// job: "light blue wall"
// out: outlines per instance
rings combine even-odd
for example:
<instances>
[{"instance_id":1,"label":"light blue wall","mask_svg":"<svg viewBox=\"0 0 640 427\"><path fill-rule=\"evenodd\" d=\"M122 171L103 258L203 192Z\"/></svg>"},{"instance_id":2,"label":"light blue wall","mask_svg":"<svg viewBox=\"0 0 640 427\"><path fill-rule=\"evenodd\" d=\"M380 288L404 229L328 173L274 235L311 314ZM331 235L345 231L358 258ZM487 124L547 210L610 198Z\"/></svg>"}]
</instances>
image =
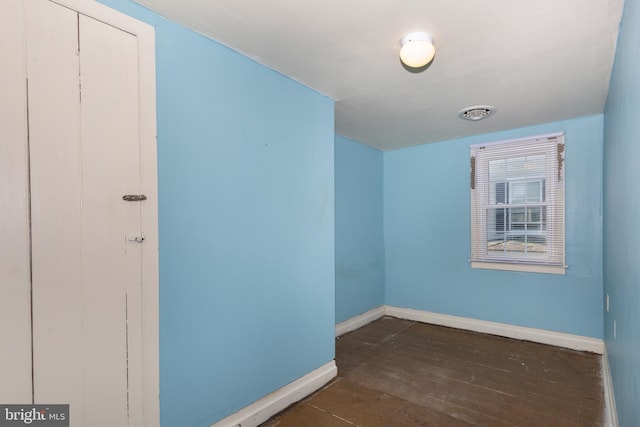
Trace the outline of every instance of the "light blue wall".
<instances>
[{"instance_id":1,"label":"light blue wall","mask_svg":"<svg viewBox=\"0 0 640 427\"><path fill-rule=\"evenodd\" d=\"M336 134L335 141L335 180L336 238L336 324L384 304L384 266L382 177L382 152Z\"/></svg>"},{"instance_id":2,"label":"light blue wall","mask_svg":"<svg viewBox=\"0 0 640 427\"><path fill-rule=\"evenodd\" d=\"M610 312L605 314L604 333L613 380L620 426L627 427L640 427L640 192L637 187L640 182L640 122L637 115L640 104L640 57L637 52L640 41L640 6L637 0L626 0L622 24L618 39L616 56L605 114L604 135L604 292L610 295ZM616 336L612 333L616 321Z\"/></svg>"},{"instance_id":3,"label":"light blue wall","mask_svg":"<svg viewBox=\"0 0 640 427\"><path fill-rule=\"evenodd\" d=\"M160 388L161 422L162 427L205 427L334 359L334 158L333 101L212 41L183 28L125 0L101 0L105 3L156 27L160 256Z\"/></svg>"},{"instance_id":4,"label":"light blue wall","mask_svg":"<svg viewBox=\"0 0 640 427\"><path fill-rule=\"evenodd\" d=\"M602 297L602 167L603 115L583 118L430 144L384 153L384 236L386 256L386 304L453 315L601 338L603 334ZM559 131L566 131L566 260L569 268L564 276L558 275L471 269L468 261L470 252L469 145L529 136Z\"/></svg>"}]
</instances>

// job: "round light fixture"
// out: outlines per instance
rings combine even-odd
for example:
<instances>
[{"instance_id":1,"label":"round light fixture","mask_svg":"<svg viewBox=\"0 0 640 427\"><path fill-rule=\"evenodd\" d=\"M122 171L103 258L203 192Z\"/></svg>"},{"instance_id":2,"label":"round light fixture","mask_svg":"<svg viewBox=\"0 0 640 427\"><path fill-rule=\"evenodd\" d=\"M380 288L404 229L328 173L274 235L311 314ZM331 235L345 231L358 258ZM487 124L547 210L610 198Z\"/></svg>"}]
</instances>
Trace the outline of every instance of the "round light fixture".
<instances>
[{"instance_id":1,"label":"round light fixture","mask_svg":"<svg viewBox=\"0 0 640 427\"><path fill-rule=\"evenodd\" d=\"M400 53L400 59L407 67L416 68L422 67L429 63L433 58L435 54L435 49L432 36L424 32L414 32L406 35L400 41L401 46Z\"/></svg>"}]
</instances>

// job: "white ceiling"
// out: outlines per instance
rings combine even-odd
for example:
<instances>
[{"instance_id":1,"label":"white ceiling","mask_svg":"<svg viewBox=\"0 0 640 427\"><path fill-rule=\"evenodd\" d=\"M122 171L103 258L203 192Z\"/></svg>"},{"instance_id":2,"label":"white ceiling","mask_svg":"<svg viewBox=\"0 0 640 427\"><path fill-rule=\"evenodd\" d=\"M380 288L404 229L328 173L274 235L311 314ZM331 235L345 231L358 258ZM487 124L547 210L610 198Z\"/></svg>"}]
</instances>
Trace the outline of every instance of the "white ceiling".
<instances>
[{"instance_id":1,"label":"white ceiling","mask_svg":"<svg viewBox=\"0 0 640 427\"><path fill-rule=\"evenodd\" d=\"M382 150L390 150L408 146L600 113L604 110L624 0L405 0L401 1L361 0L135 0L140 4L213 39L330 97L335 100L335 129L337 133ZM428 68L420 73L410 73L398 62L399 40L404 34L416 30L430 32L435 39L436 57ZM463 121L456 116L460 109L474 104L490 104L497 108L496 115L479 122Z\"/></svg>"}]
</instances>

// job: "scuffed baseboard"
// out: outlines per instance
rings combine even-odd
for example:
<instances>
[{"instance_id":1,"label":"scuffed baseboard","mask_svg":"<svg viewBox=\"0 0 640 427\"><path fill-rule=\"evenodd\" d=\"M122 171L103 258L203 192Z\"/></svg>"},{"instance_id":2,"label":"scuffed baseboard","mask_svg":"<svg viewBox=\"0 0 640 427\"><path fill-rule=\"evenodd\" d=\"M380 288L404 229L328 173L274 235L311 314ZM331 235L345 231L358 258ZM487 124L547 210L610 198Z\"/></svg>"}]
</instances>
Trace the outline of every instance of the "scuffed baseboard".
<instances>
[{"instance_id":1,"label":"scuffed baseboard","mask_svg":"<svg viewBox=\"0 0 640 427\"><path fill-rule=\"evenodd\" d=\"M494 322L436 313L426 311L385 305L376 308L336 325L336 337L345 333L359 328L386 315L403 319L473 331L551 345L560 347L599 354L603 354L605 349L604 341L600 339L571 334Z\"/></svg>"},{"instance_id":2,"label":"scuffed baseboard","mask_svg":"<svg viewBox=\"0 0 640 427\"><path fill-rule=\"evenodd\" d=\"M540 343L571 349L590 352L600 354L604 354L604 341L600 339L558 332L501 323L435 313L419 310L389 306L385 306L386 315L399 318L467 330Z\"/></svg>"},{"instance_id":3,"label":"scuffed baseboard","mask_svg":"<svg viewBox=\"0 0 640 427\"><path fill-rule=\"evenodd\" d=\"M210 427L255 427L266 421L292 404L304 398L322 387L337 375L337 368L334 360L311 372L235 413L211 425Z\"/></svg>"},{"instance_id":4,"label":"scuffed baseboard","mask_svg":"<svg viewBox=\"0 0 640 427\"><path fill-rule=\"evenodd\" d=\"M576 335L467 318L392 306L380 306L340 323L336 325L336 337L362 327L382 317L387 316L501 336L552 345L565 348L602 354L602 367L606 409L606 427L618 427L610 370L603 340ZM338 374L334 360L315 370L233 414L211 425L211 427L256 427L276 414L322 387Z\"/></svg>"},{"instance_id":5,"label":"scuffed baseboard","mask_svg":"<svg viewBox=\"0 0 640 427\"><path fill-rule=\"evenodd\" d=\"M340 336L346 333L360 328L384 316L385 314L385 306L380 306L375 308L364 313L337 324L335 332L336 336Z\"/></svg>"}]
</instances>

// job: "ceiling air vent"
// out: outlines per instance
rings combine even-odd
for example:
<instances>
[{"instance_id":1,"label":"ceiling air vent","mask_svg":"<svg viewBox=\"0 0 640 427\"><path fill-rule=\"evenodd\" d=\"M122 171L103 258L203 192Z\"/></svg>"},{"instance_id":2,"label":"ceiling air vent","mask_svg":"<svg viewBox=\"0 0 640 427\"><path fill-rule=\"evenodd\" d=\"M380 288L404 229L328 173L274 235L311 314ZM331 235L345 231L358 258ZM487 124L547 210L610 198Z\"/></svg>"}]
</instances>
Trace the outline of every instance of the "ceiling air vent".
<instances>
[{"instance_id":1,"label":"ceiling air vent","mask_svg":"<svg viewBox=\"0 0 640 427\"><path fill-rule=\"evenodd\" d=\"M467 107L459 111L458 116L459 118L472 121L478 121L487 118L491 116L496 113L496 108L492 106L488 105L476 105L474 106Z\"/></svg>"}]
</instances>

